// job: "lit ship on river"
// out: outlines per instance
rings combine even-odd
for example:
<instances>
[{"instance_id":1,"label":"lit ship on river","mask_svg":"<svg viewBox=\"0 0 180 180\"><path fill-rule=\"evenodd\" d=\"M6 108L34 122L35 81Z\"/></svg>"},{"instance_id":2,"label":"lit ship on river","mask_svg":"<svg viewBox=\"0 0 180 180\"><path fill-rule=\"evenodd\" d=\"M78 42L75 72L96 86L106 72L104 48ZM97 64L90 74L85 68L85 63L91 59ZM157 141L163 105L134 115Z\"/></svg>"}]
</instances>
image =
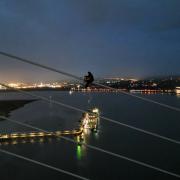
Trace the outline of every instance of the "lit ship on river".
<instances>
[{"instance_id":1,"label":"lit ship on river","mask_svg":"<svg viewBox=\"0 0 180 180\"><path fill-rule=\"evenodd\" d=\"M45 131L39 132L17 132L5 134L0 134L0 140L16 139L19 138L30 138L41 137L39 138L46 137L58 137L62 136L69 135L79 136L83 134L84 129L91 129L92 131L97 130L99 119L99 109L95 108L92 109L85 113L83 113L83 117L82 118L79 122L79 126L77 129L69 130L59 131L49 132Z\"/></svg>"}]
</instances>

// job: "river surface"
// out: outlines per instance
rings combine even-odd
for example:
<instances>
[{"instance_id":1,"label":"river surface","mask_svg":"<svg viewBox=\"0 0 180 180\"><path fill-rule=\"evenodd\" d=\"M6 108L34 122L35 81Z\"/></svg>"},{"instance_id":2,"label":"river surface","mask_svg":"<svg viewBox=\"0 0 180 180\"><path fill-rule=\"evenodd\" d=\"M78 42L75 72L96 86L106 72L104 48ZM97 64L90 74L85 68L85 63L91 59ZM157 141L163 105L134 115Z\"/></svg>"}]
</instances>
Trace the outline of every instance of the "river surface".
<instances>
[{"instance_id":1,"label":"river surface","mask_svg":"<svg viewBox=\"0 0 180 180\"><path fill-rule=\"evenodd\" d=\"M96 151L83 146L78 146L62 139L52 139L54 138L44 139L43 138L32 140L12 141L0 143L0 148L18 154L31 158L91 179L98 180L137 180L168 180L179 179L174 177L120 158L114 157L101 152ZM32 92L36 94L47 97L51 100L56 100L75 107L86 110L93 107L99 107L101 115L129 125L156 133L180 141L180 112L173 111L157 105L124 95L117 93L83 93L75 92L70 95L69 92L56 92L51 91L47 92ZM180 175L180 144L176 144L147 135L117 124L100 119L98 133L86 132L84 142L101 148L160 168ZM53 131L64 129L68 130L74 128L81 117L83 113L39 100L25 105L25 106L11 112L9 117L15 120L29 124L45 130ZM7 155L0 153L0 179L5 180L31 180L44 178L53 180L66 179L75 179L75 178L29 162ZM170 105L180 108L180 96L163 94L149 95L142 95L138 95ZM21 131L32 131L32 129L4 120L0 122L0 132L5 133ZM0 100L9 99L26 99L30 97L11 92L12 93L0 93Z\"/></svg>"}]
</instances>

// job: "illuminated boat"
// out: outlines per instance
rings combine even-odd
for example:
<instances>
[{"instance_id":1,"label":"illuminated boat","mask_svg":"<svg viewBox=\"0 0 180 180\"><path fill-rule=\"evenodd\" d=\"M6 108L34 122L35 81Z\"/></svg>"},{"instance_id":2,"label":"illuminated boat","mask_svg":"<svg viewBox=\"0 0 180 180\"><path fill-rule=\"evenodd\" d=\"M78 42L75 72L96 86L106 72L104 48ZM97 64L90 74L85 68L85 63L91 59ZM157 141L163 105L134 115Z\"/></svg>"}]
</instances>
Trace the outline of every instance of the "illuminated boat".
<instances>
[{"instance_id":1,"label":"illuminated boat","mask_svg":"<svg viewBox=\"0 0 180 180\"><path fill-rule=\"evenodd\" d=\"M95 108L92 109L88 111L88 112L84 114L83 125L85 129L91 129L92 131L97 130L99 119L99 109Z\"/></svg>"},{"instance_id":2,"label":"illuminated boat","mask_svg":"<svg viewBox=\"0 0 180 180\"><path fill-rule=\"evenodd\" d=\"M96 108L94 108L90 110L83 114L83 117L78 126L78 127L73 130L56 131L54 132L17 132L6 134L0 134L0 140L6 140L10 139L25 138L46 137L57 137L65 135L70 135L79 136L83 135L83 131L85 129L89 129L93 131L96 131L98 126L99 118L99 110ZM83 138L83 136L79 139L82 140Z\"/></svg>"}]
</instances>

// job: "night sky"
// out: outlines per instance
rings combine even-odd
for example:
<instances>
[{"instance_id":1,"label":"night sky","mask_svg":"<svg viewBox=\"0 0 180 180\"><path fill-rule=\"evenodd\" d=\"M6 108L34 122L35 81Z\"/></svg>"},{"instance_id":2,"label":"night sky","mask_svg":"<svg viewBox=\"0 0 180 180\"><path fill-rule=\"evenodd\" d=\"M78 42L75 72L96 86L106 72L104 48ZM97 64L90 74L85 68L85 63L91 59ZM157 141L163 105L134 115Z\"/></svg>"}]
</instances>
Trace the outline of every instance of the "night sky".
<instances>
[{"instance_id":1,"label":"night sky","mask_svg":"<svg viewBox=\"0 0 180 180\"><path fill-rule=\"evenodd\" d=\"M6 52L38 62L69 72L82 77L88 71L92 71L96 77L128 77L141 78L149 76L164 75L173 75L180 74L180 0L0 0L0 51ZM39 68L15 62L8 58L0 56L0 81L35 81L56 80L64 78L64 76L39 69Z\"/></svg>"}]
</instances>

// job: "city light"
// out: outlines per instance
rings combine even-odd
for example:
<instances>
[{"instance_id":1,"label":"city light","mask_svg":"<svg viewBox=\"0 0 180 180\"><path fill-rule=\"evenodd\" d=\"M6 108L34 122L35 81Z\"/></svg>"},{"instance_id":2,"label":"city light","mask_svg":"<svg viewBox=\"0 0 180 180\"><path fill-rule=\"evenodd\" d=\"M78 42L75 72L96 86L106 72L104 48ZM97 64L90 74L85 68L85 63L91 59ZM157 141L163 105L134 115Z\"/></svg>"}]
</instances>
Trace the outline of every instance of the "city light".
<instances>
[{"instance_id":1,"label":"city light","mask_svg":"<svg viewBox=\"0 0 180 180\"><path fill-rule=\"evenodd\" d=\"M71 81L49 82L28 83L16 82L12 82L4 84L15 89L31 90L35 89L38 90L45 89L43 90L50 89L54 90L56 89L66 91L68 91L69 95L73 95L71 94L76 91L87 92L104 92L109 93L114 92L127 91L131 93L143 93L148 94L161 93L178 94L180 93L179 88L180 82L180 78L176 78L172 79L173 78L158 79L154 79L140 80L132 78L125 78L115 77L113 78L106 78L98 80L99 84L101 84L104 86L108 86L106 87L102 87L95 84L87 88L84 88L84 86L76 82ZM5 91L3 90L9 89L0 85L0 90ZM113 87L111 88L107 88L109 87ZM179 86L176 88L174 87ZM171 81L171 83L168 82Z\"/></svg>"},{"instance_id":2,"label":"city light","mask_svg":"<svg viewBox=\"0 0 180 180\"><path fill-rule=\"evenodd\" d=\"M180 87L176 87L176 94L180 94Z\"/></svg>"},{"instance_id":3,"label":"city light","mask_svg":"<svg viewBox=\"0 0 180 180\"><path fill-rule=\"evenodd\" d=\"M70 96L73 92L71 89L69 92Z\"/></svg>"},{"instance_id":4,"label":"city light","mask_svg":"<svg viewBox=\"0 0 180 180\"><path fill-rule=\"evenodd\" d=\"M33 83L35 84L31 83L23 83L17 82L11 82L13 83L8 83L4 84L6 85L13 88L18 89L26 89L41 88L53 88L51 89L56 88L61 88L67 86L63 83L56 83L58 82L46 83L41 82L39 83ZM0 84L0 89L7 89L7 88L1 85Z\"/></svg>"},{"instance_id":5,"label":"city light","mask_svg":"<svg viewBox=\"0 0 180 180\"><path fill-rule=\"evenodd\" d=\"M95 113L99 113L99 109L98 108L94 108L92 111Z\"/></svg>"},{"instance_id":6,"label":"city light","mask_svg":"<svg viewBox=\"0 0 180 180\"><path fill-rule=\"evenodd\" d=\"M0 90L6 90L7 88L1 85L0 86Z\"/></svg>"}]
</instances>

